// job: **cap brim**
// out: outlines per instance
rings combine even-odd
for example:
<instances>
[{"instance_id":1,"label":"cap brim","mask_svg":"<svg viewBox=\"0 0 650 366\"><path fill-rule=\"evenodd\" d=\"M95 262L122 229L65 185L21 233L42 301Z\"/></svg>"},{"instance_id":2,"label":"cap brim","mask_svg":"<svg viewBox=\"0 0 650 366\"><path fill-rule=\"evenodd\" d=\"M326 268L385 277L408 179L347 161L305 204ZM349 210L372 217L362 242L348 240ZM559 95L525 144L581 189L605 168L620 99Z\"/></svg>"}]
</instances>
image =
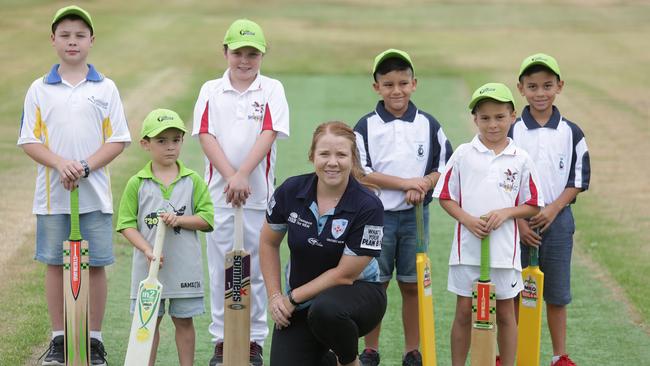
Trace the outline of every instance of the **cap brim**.
<instances>
[{"instance_id":1,"label":"cap brim","mask_svg":"<svg viewBox=\"0 0 650 366\"><path fill-rule=\"evenodd\" d=\"M244 47L248 47L246 46L252 47L258 50L263 53L267 52L266 51L266 47L257 43L248 41L241 41L239 42L232 42L228 44L227 45L229 49L238 49Z\"/></svg>"},{"instance_id":2,"label":"cap brim","mask_svg":"<svg viewBox=\"0 0 650 366\"><path fill-rule=\"evenodd\" d=\"M164 131L171 128L175 128L182 131L185 135L187 133L187 129L183 126L184 127L178 126L163 126L153 130L142 136L143 137L154 137L158 135Z\"/></svg>"},{"instance_id":3,"label":"cap brim","mask_svg":"<svg viewBox=\"0 0 650 366\"><path fill-rule=\"evenodd\" d=\"M477 104L481 101L486 99L490 99L501 102L506 103L512 103L514 106L514 101L510 99L506 98L502 98L494 96L489 96L485 95L487 96L481 96L476 98L470 102L469 107L470 111L473 110L476 105Z\"/></svg>"}]
</instances>

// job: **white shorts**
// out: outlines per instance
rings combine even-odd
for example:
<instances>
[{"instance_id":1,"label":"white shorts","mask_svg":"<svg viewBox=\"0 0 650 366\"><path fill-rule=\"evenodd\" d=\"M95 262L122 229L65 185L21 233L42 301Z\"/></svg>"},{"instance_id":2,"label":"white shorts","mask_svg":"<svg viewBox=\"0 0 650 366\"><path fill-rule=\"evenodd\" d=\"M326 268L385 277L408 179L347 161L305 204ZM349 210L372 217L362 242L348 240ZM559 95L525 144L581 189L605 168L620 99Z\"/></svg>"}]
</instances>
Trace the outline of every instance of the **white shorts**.
<instances>
[{"instance_id":1,"label":"white shorts","mask_svg":"<svg viewBox=\"0 0 650 366\"><path fill-rule=\"evenodd\" d=\"M523 282L521 272L513 268L491 268L490 273L491 281L495 286L497 300L501 300L513 298L519 294L523 289ZM448 278L448 291L464 297L472 297L472 284L478 280L480 273L480 267L469 265L454 265L449 267Z\"/></svg>"}]
</instances>

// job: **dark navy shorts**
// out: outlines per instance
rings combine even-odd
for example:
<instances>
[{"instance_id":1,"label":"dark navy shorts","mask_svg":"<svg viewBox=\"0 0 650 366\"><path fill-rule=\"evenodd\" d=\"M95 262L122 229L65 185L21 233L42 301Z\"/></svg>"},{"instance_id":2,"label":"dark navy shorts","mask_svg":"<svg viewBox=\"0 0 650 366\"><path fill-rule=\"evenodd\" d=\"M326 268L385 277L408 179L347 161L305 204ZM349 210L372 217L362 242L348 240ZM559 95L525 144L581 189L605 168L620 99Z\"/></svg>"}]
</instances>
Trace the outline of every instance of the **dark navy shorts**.
<instances>
[{"instance_id":1,"label":"dark navy shorts","mask_svg":"<svg viewBox=\"0 0 650 366\"><path fill-rule=\"evenodd\" d=\"M575 224L570 205L560 211L556 218L547 231L542 234L542 244L539 249L539 256L540 268L544 275L544 299L547 303L561 306L569 304L571 300L570 275L571 273L571 260L573 245L573 235L575 231ZM529 247L525 245L521 245L521 249L522 269L529 265Z\"/></svg>"}]
</instances>

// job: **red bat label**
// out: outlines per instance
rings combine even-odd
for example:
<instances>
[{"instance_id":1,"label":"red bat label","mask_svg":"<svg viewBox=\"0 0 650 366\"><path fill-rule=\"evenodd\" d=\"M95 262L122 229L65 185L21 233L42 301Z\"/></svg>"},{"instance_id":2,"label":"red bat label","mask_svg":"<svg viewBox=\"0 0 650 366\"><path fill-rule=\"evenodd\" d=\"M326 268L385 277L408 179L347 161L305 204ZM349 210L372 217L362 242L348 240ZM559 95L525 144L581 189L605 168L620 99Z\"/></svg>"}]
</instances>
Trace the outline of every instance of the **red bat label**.
<instances>
[{"instance_id":1,"label":"red bat label","mask_svg":"<svg viewBox=\"0 0 650 366\"><path fill-rule=\"evenodd\" d=\"M80 266L81 259L81 255L80 250L81 242L70 242L70 280L72 293L75 300L77 299L79 294L81 283L81 264Z\"/></svg>"},{"instance_id":2,"label":"red bat label","mask_svg":"<svg viewBox=\"0 0 650 366\"><path fill-rule=\"evenodd\" d=\"M489 284L485 284L479 283L477 286L477 293L478 291L477 300L477 321L485 322L489 322L490 312L490 298L489 294L490 288Z\"/></svg>"}]
</instances>

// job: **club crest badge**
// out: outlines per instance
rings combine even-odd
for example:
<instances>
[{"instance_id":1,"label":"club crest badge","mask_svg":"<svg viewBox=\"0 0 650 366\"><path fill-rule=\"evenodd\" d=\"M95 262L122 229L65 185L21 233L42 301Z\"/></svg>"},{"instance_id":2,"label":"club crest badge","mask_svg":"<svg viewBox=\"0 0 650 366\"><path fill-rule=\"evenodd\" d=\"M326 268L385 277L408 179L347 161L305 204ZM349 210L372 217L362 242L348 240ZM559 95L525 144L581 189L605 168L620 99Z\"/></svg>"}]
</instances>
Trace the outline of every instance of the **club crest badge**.
<instances>
[{"instance_id":1,"label":"club crest badge","mask_svg":"<svg viewBox=\"0 0 650 366\"><path fill-rule=\"evenodd\" d=\"M348 220L346 219L336 219L332 221L331 232L332 236L336 239L337 239L344 233L346 228L348 224Z\"/></svg>"},{"instance_id":2,"label":"club crest badge","mask_svg":"<svg viewBox=\"0 0 650 366\"><path fill-rule=\"evenodd\" d=\"M420 142L416 142L415 145L416 155L416 159L420 161L424 159L425 158L425 154L424 143Z\"/></svg>"},{"instance_id":3,"label":"club crest badge","mask_svg":"<svg viewBox=\"0 0 650 366\"><path fill-rule=\"evenodd\" d=\"M501 182L500 181L499 185L503 190L507 192L518 191L517 178L519 174L519 172L515 171L514 172L509 169L505 169L507 170L503 172L505 180Z\"/></svg>"}]
</instances>

